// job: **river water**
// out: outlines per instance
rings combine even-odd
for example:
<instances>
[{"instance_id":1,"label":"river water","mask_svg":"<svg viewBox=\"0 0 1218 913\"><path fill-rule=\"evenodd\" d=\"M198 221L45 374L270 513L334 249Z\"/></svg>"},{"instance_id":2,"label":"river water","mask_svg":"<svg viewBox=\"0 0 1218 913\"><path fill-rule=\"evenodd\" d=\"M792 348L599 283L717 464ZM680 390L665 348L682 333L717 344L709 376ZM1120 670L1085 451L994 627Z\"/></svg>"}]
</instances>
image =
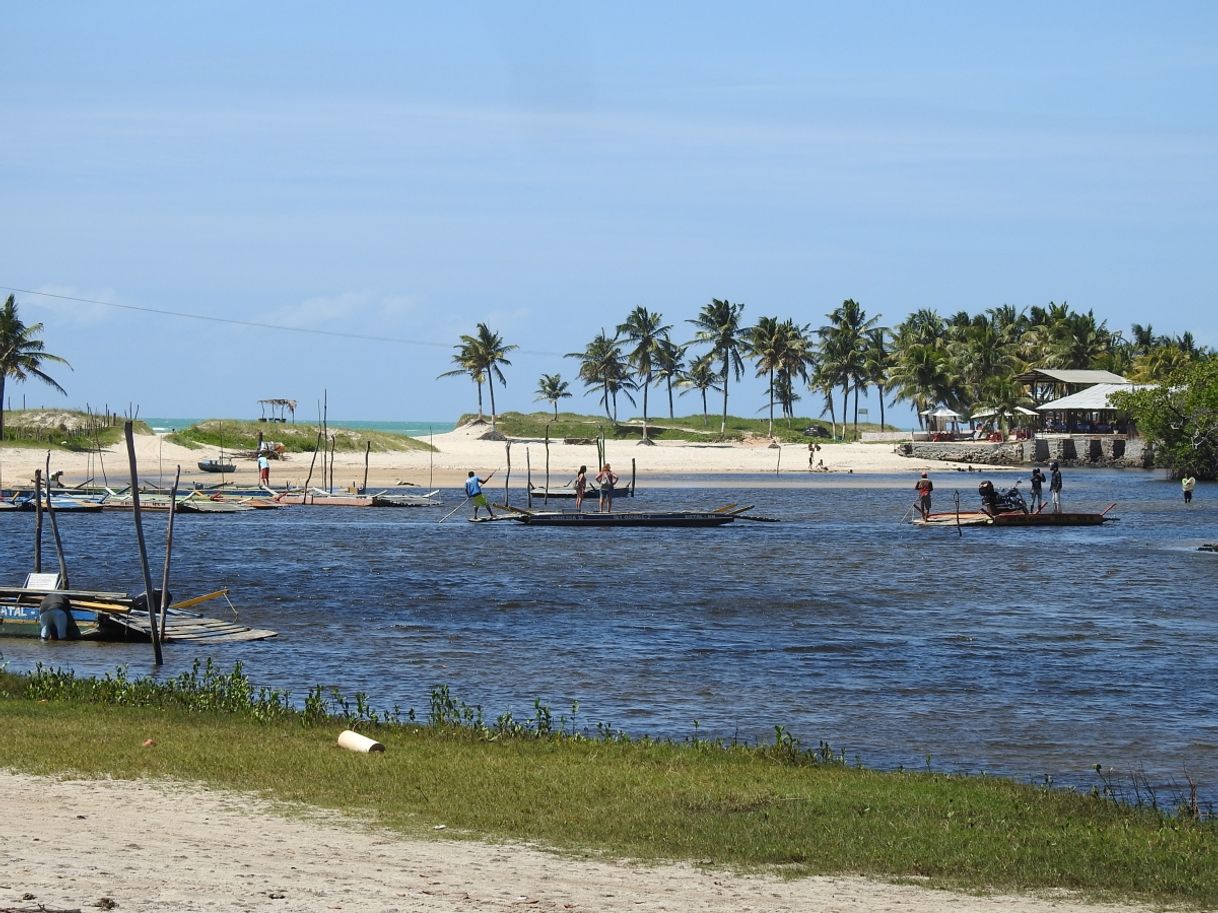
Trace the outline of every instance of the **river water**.
<instances>
[{"instance_id":1,"label":"river water","mask_svg":"<svg viewBox=\"0 0 1218 913\"><path fill-rule=\"evenodd\" d=\"M229 586L243 623L281 632L268 642L199 647L168 644L163 674L175 674L206 655L227 669L239 660L256 684L290 690L299 700L314 683L367 692L374 707L427 710L430 689L441 684L492 719L504 712L531 718L534 699L567 716L578 701L577 726L604 724L637 736L771 740L778 725L808 746L823 741L872 767L933 767L1084 786L1094 782L1093 765L1144 773L1153 784L1181 784L1191 775L1211 798L1218 788L1218 555L1195 551L1199 543L1218 540L1218 486L1203 486L1186 509L1177 486L1149 473L1067 471L1066 509L1101 510L1114 500L1119 521L1096 528L923 530L899 521L913 498L912 476L762 476L641 483L637 500L619 500L618 509L711 507L735 501L783 523L737 523L717 529L537 529L515 523L469 524L464 510L443 524L436 522L461 500L454 491L443 510L307 508L176 518L173 589L178 598ZM74 587L142 590L130 514L59 516ZM39 662L88 674L153 672L149 645L59 644L3 639L0 648L9 670L26 671ZM0 580L19 582L31 565L32 515L0 515ZM939 473L935 508L976 503L977 473ZM148 516L146 526L158 580L165 517Z\"/></svg>"}]
</instances>

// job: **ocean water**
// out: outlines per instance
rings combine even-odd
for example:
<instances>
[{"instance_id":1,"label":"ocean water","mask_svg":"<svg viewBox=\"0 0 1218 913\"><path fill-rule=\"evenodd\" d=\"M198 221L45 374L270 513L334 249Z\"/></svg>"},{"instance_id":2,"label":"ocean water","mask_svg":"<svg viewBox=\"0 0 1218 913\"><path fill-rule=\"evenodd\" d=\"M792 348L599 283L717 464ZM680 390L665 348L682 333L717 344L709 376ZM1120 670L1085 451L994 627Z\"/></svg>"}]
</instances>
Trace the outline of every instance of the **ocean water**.
<instances>
[{"instance_id":1,"label":"ocean water","mask_svg":"<svg viewBox=\"0 0 1218 913\"><path fill-rule=\"evenodd\" d=\"M226 669L239 660L256 683L303 694L316 683L367 693L375 706L427 709L430 689L442 683L491 719L504 712L528 718L538 698L559 716L578 702L577 726L605 724L637 736L772 739L778 724L809 746L822 740L873 767L936 767L1087 787L1097 763L1165 785L1193 777L1211 798L1218 790L1218 557L1195 548L1218 537L1218 486L1203 485L1187 509L1176 486L1151 473L1067 471L1066 508L1100 510L1115 500L1117 521L1100 527L1045 529L919 529L901 521L914 497L909 476L800 476L640 481L638 497L617 508L711 508L734 501L782 523L739 522L717 529L536 529L515 523L469 524L466 509L438 523L462 498L455 490L441 509L294 508L215 516L179 516L175 525L174 592L181 597L228 586L244 623L281 632L266 643L167 647L163 675L173 675L208 655ZM63 515L59 521L76 587L142 589L130 515L107 512L99 516ZM0 638L0 651L11 670L30 670L37 662L98 675L124 665L131 674L153 673L149 645L40 643ZM0 514L0 580L19 581L31 564L32 516ZM979 474L937 474L936 507L974 503ZM148 516L145 529L158 567L165 518Z\"/></svg>"},{"instance_id":2,"label":"ocean water","mask_svg":"<svg viewBox=\"0 0 1218 913\"><path fill-rule=\"evenodd\" d=\"M425 438L430 434L440 434L453 430L456 424L452 422L402 421L404 422L361 420L337 420L329 419L328 424L334 427L364 429L421 438ZM204 420L200 418L161 417L143 419L149 426L157 430L181 430ZM268 434L281 423L267 423ZM316 422L302 419L311 423Z\"/></svg>"}]
</instances>

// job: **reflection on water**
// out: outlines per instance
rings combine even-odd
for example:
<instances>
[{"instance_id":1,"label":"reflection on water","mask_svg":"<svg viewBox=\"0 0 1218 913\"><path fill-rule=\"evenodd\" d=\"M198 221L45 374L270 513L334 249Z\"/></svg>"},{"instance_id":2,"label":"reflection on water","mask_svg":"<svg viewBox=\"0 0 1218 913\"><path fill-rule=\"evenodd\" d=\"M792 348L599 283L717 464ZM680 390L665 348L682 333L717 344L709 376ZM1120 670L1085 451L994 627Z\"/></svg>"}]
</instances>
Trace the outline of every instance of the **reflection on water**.
<instances>
[{"instance_id":1,"label":"reflection on water","mask_svg":"<svg viewBox=\"0 0 1218 913\"><path fill-rule=\"evenodd\" d=\"M430 688L441 683L492 718L505 710L527 718L536 697L560 714L576 701L585 727L601 722L634 734L683 738L698 724L702 735L768 740L779 723L808 745L822 739L873 766L934 766L1087 783L1095 763L1145 771L1155 780L1181 782L1188 771L1212 793L1218 782L1218 612L1214 604L1218 556L1192 551L1198 543L1218 539L1218 506L1204 487L1186 510L1175 487L1147 473L1067 473L1067 509L1100 509L1115 500L1120 521L1098 529L920 530L898 522L913 498L912 477L800 477L795 487L774 486L772 476L735 480L734 490L678 479L618 507L712 507L731 501L783 519L781 524L744 523L708 530L535 529L508 523L472 525L434 510L292 508L225 516L181 516L175 525L174 592L184 596L229 585L244 622L281 631L280 638L259 644L166 647L167 675L208 654L226 668L239 659L256 683L303 693L316 682L369 693L376 707L426 708ZM140 590L129 514L60 518L75 586ZM5 639L0 648L11 669L26 670L41 662L97 675L125 664L132 675L151 671L151 649L145 645L42 644ZM0 580L17 582L30 567L32 517L0 516ZM976 501L977 474L937 475L936 506L950 505L955 486L966 506ZM158 559L164 518L146 522Z\"/></svg>"}]
</instances>

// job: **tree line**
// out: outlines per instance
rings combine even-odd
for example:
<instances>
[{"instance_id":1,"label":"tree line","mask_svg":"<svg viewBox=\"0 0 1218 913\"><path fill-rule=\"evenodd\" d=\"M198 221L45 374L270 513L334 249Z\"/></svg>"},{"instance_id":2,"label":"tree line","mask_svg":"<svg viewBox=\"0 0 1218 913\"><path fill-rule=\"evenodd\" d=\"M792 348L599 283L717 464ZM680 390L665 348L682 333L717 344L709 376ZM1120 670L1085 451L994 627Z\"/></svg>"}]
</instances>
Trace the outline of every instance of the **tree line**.
<instances>
[{"instance_id":1,"label":"tree line","mask_svg":"<svg viewBox=\"0 0 1218 913\"><path fill-rule=\"evenodd\" d=\"M909 403L920 417L941 405L966 415L985 410L1004 416L1037 405L1017 377L1029 368L1106 370L1140 383L1160 383L1188 366L1214 357L1209 348L1197 345L1191 333L1172 336L1156 334L1150 325L1133 324L1129 335L1111 329L1091 311L1078 312L1065 303L1020 309L1007 305L972 314L964 310L945 317L932 309L919 309L894 327L883 326L857 302L848 298L830 312L819 327L776 316L763 316L746 325L743 304L714 298L692 318L685 342L661 313L638 305L611 332L603 328L580 350L566 355L578 362L578 381L595 394L609 421L617 422L619 397L642 407L645 440L650 417L649 394L653 388L666 395L669 417L674 418L674 391L698 391L708 421L708 393L722 393L721 433L725 432L731 383L740 381L748 364L766 384L771 437L776 410L790 423L802 390L820 395L835 435L852 420L856 437L860 400L872 387L878 391L882 427L886 404ZM483 384L490 390L492 428L495 422L494 384L506 385L507 354L516 348L482 322L473 335L462 335L451 361L457 366L440 376L468 376L477 385L479 417L483 417ZM557 373L540 376L535 399L551 403L557 417L559 401L572 396L569 382Z\"/></svg>"}]
</instances>

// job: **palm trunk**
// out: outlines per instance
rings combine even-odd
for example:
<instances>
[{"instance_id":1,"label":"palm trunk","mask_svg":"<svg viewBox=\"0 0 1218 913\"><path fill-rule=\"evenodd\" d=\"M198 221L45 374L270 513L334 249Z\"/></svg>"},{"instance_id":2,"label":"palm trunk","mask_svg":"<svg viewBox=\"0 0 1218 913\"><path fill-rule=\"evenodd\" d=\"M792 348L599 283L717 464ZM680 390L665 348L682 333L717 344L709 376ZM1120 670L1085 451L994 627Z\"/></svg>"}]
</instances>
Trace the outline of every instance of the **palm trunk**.
<instances>
[{"instance_id":1,"label":"palm trunk","mask_svg":"<svg viewBox=\"0 0 1218 913\"><path fill-rule=\"evenodd\" d=\"M674 402L673 398L672 381L671 375L666 379L667 387L668 399L670 410L670 421L675 420Z\"/></svg>"},{"instance_id":2,"label":"palm trunk","mask_svg":"<svg viewBox=\"0 0 1218 913\"><path fill-rule=\"evenodd\" d=\"M725 352L724 361L724 383L723 410L721 424L721 435L725 434L728 403L728 395L730 367L729 357Z\"/></svg>"},{"instance_id":3,"label":"palm trunk","mask_svg":"<svg viewBox=\"0 0 1218 913\"><path fill-rule=\"evenodd\" d=\"M477 382L478 398L478 418L479 422L484 421L483 396L482 385L482 381L478 380Z\"/></svg>"},{"instance_id":4,"label":"palm trunk","mask_svg":"<svg viewBox=\"0 0 1218 913\"><path fill-rule=\"evenodd\" d=\"M606 379L603 383L604 390L603 401L607 417L612 423L613 417L610 406L611 406L611 395L608 380Z\"/></svg>"},{"instance_id":5,"label":"palm trunk","mask_svg":"<svg viewBox=\"0 0 1218 913\"><path fill-rule=\"evenodd\" d=\"M885 389L883 385L878 385L879 395L879 401L881 417L880 432L884 431L885 425L884 400L885 394Z\"/></svg>"},{"instance_id":6,"label":"palm trunk","mask_svg":"<svg viewBox=\"0 0 1218 913\"><path fill-rule=\"evenodd\" d=\"M843 393L843 440L845 440L845 430L849 407L849 389L848 382L844 382L842 387Z\"/></svg>"},{"instance_id":7,"label":"palm trunk","mask_svg":"<svg viewBox=\"0 0 1218 913\"><path fill-rule=\"evenodd\" d=\"M704 427L708 426L709 423L708 406L706 391L705 388L701 390L701 394L703 409L704 423Z\"/></svg>"},{"instance_id":8,"label":"palm trunk","mask_svg":"<svg viewBox=\"0 0 1218 913\"><path fill-rule=\"evenodd\" d=\"M0 446L2 446L4 439L4 399L6 376L0 369Z\"/></svg>"},{"instance_id":9,"label":"palm trunk","mask_svg":"<svg viewBox=\"0 0 1218 913\"><path fill-rule=\"evenodd\" d=\"M854 392L854 403L853 424L856 440L858 437L858 419L859 399L860 387L856 385Z\"/></svg>"},{"instance_id":10,"label":"palm trunk","mask_svg":"<svg viewBox=\"0 0 1218 913\"><path fill-rule=\"evenodd\" d=\"M497 420L493 385L493 378L489 374L487 380L491 405L492 417L492 432L496 430L496 418Z\"/></svg>"},{"instance_id":11,"label":"palm trunk","mask_svg":"<svg viewBox=\"0 0 1218 913\"><path fill-rule=\"evenodd\" d=\"M651 379L650 373L644 379L643 402L643 439L645 442L648 438L648 396Z\"/></svg>"},{"instance_id":12,"label":"palm trunk","mask_svg":"<svg viewBox=\"0 0 1218 913\"><path fill-rule=\"evenodd\" d=\"M768 435L772 440L773 436L774 408L774 371L772 368L769 372L769 422Z\"/></svg>"}]
</instances>

